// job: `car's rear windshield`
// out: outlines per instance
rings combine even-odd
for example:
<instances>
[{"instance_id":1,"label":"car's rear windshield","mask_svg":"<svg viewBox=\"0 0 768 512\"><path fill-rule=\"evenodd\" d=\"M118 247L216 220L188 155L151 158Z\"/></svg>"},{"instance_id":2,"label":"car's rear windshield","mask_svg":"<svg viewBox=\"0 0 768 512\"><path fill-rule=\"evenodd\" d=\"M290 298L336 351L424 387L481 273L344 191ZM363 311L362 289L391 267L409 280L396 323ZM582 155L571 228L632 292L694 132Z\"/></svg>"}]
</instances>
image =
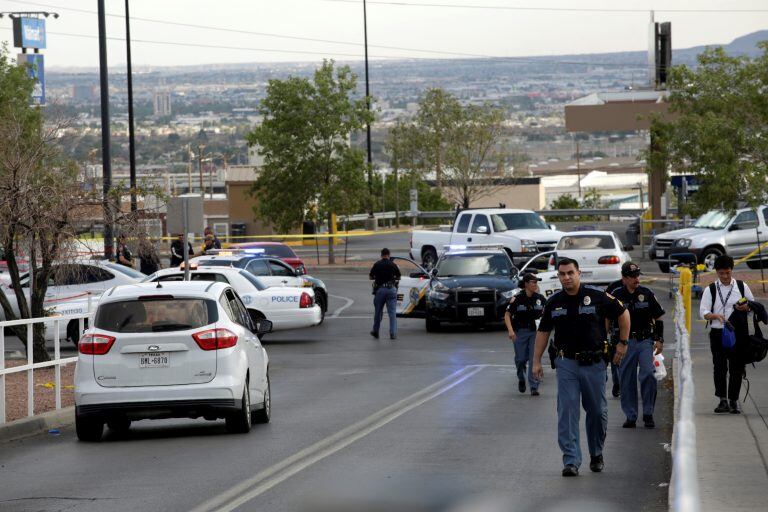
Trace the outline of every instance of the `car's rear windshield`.
<instances>
[{"instance_id":1,"label":"car's rear windshield","mask_svg":"<svg viewBox=\"0 0 768 512\"><path fill-rule=\"evenodd\" d=\"M104 263L105 266L111 270L117 271L122 273L130 277L138 279L145 279L146 275L132 268L128 267L124 265L112 263Z\"/></svg>"},{"instance_id":2,"label":"car's rear windshield","mask_svg":"<svg viewBox=\"0 0 768 512\"><path fill-rule=\"evenodd\" d=\"M495 231L502 231L522 229L549 229L549 227L539 214L532 213L510 213L492 214L491 217Z\"/></svg>"},{"instance_id":3,"label":"car's rear windshield","mask_svg":"<svg viewBox=\"0 0 768 512\"><path fill-rule=\"evenodd\" d=\"M616 247L613 237L609 235L568 235L561 238L557 245L557 250L581 250L604 249L615 249Z\"/></svg>"},{"instance_id":4,"label":"car's rear windshield","mask_svg":"<svg viewBox=\"0 0 768 512\"><path fill-rule=\"evenodd\" d=\"M246 251L253 254L261 254L268 256L279 258L296 258L296 255L290 247L282 245L265 245L261 246L247 247Z\"/></svg>"},{"instance_id":5,"label":"car's rear windshield","mask_svg":"<svg viewBox=\"0 0 768 512\"><path fill-rule=\"evenodd\" d=\"M259 290L264 290L268 287L262 283L259 279L249 272L245 270L241 270L240 275L251 283L255 287Z\"/></svg>"},{"instance_id":6,"label":"car's rear windshield","mask_svg":"<svg viewBox=\"0 0 768 512\"><path fill-rule=\"evenodd\" d=\"M228 279L222 274L214 272L190 272L190 281L203 281L220 282L230 284ZM169 274L154 278L149 282L155 282L159 281L164 282L178 282L184 280L184 273L182 272L175 274Z\"/></svg>"},{"instance_id":7,"label":"car's rear windshield","mask_svg":"<svg viewBox=\"0 0 768 512\"><path fill-rule=\"evenodd\" d=\"M447 255L442 258L437 267L438 277L459 276L490 275L508 277L514 272L514 268L506 254L485 254L481 255L475 254L460 254L455 255Z\"/></svg>"},{"instance_id":8,"label":"car's rear windshield","mask_svg":"<svg viewBox=\"0 0 768 512\"><path fill-rule=\"evenodd\" d=\"M206 266L229 267L236 267L237 260L227 259L203 259L198 262L198 266Z\"/></svg>"},{"instance_id":9,"label":"car's rear windshield","mask_svg":"<svg viewBox=\"0 0 768 512\"><path fill-rule=\"evenodd\" d=\"M107 303L100 305L97 311L94 324L96 328L112 332L123 333L144 333L178 331L198 328L214 323L218 320L218 312L216 302L212 300L196 298L160 298L147 300L137 299Z\"/></svg>"}]
</instances>

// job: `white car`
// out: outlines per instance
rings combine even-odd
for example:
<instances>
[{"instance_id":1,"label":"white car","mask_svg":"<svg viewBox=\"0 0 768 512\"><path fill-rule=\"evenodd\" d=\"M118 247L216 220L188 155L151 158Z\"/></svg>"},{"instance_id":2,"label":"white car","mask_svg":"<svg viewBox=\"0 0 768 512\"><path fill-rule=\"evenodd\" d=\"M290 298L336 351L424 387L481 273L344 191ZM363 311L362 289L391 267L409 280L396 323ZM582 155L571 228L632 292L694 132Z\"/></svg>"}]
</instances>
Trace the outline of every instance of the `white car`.
<instances>
[{"instance_id":1,"label":"white car","mask_svg":"<svg viewBox=\"0 0 768 512\"><path fill-rule=\"evenodd\" d=\"M310 288L300 288L279 286L268 287L246 270L230 267L203 267L190 264L190 279L194 281L215 281L227 283L237 291L254 320L267 319L271 321L275 331L308 327L320 324L322 320L322 311L315 301L314 291ZM146 282L183 281L184 271L178 268L162 269L146 278Z\"/></svg>"},{"instance_id":2,"label":"white car","mask_svg":"<svg viewBox=\"0 0 768 512\"><path fill-rule=\"evenodd\" d=\"M75 373L75 415L77 437L83 441L97 441L101 439L105 422L112 431L126 431L134 420L180 417L185 418L225 419L229 432L247 433L254 422L266 423L270 420L271 398L267 354L257 335L269 328L267 320L257 327L252 321L237 293L227 283L192 281L114 287L100 298L92 327L88 329L80 341Z\"/></svg>"},{"instance_id":3,"label":"white car","mask_svg":"<svg viewBox=\"0 0 768 512\"><path fill-rule=\"evenodd\" d=\"M565 257L571 258L577 261L582 274L582 282L590 284L606 284L621 279L621 265L631 259L629 255L616 234L611 231L577 231L565 233L558 243L555 250L557 259L561 259Z\"/></svg>"}]
</instances>

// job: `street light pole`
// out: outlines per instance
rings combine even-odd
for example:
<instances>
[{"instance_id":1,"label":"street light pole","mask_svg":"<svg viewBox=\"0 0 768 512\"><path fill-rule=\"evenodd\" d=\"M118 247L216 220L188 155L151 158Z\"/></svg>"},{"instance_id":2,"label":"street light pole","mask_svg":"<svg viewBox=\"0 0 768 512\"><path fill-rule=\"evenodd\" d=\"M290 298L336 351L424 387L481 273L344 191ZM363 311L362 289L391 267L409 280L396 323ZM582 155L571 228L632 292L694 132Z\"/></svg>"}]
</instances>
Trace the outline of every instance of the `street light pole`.
<instances>
[{"instance_id":1,"label":"street light pole","mask_svg":"<svg viewBox=\"0 0 768 512\"><path fill-rule=\"evenodd\" d=\"M106 33L105 10L105 0L98 0L98 22L99 44L100 79L102 159L103 171L103 193L102 202L104 217L104 256L108 259L113 259L114 255L113 215L109 197L112 181L110 145L110 124L108 78Z\"/></svg>"},{"instance_id":2,"label":"street light pole","mask_svg":"<svg viewBox=\"0 0 768 512\"><path fill-rule=\"evenodd\" d=\"M365 73L366 95L366 105L369 113L371 109L369 78L368 51L367 26L367 7L366 0L363 0L364 14L364 37L365 59ZM372 198L373 194L372 173L372 160L371 137L371 129L370 122L366 122L367 138L367 152L368 174L368 184L369 194ZM369 210L369 216L373 218L373 202L371 198Z\"/></svg>"},{"instance_id":3,"label":"street light pole","mask_svg":"<svg viewBox=\"0 0 768 512\"><path fill-rule=\"evenodd\" d=\"M132 212L137 212L136 173L135 140L133 96L132 71L131 44L130 27L129 0L125 0L126 47L127 49L127 89L128 111L129 145L129 155L130 177L129 177L131 192L130 207Z\"/></svg>"}]
</instances>

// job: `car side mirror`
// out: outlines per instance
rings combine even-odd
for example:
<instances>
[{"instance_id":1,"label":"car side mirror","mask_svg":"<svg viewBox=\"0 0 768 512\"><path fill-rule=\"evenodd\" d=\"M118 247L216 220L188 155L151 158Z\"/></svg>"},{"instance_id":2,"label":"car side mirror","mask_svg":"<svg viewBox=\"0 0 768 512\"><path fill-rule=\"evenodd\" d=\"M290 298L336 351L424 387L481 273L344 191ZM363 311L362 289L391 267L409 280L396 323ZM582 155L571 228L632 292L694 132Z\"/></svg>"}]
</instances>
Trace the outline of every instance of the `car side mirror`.
<instances>
[{"instance_id":1,"label":"car side mirror","mask_svg":"<svg viewBox=\"0 0 768 512\"><path fill-rule=\"evenodd\" d=\"M740 228L739 224L732 224L728 229L728 231L735 231L740 229Z\"/></svg>"},{"instance_id":2,"label":"car side mirror","mask_svg":"<svg viewBox=\"0 0 768 512\"><path fill-rule=\"evenodd\" d=\"M557 229L555 224L549 224L549 229L551 230L555 230Z\"/></svg>"},{"instance_id":3,"label":"car side mirror","mask_svg":"<svg viewBox=\"0 0 768 512\"><path fill-rule=\"evenodd\" d=\"M477 231L478 234L488 234L489 231L487 226L478 226Z\"/></svg>"},{"instance_id":4,"label":"car side mirror","mask_svg":"<svg viewBox=\"0 0 768 512\"><path fill-rule=\"evenodd\" d=\"M269 320L265 319L260 319L256 321L256 327L254 333L260 336L268 333L272 332L273 327L273 323Z\"/></svg>"},{"instance_id":5,"label":"car side mirror","mask_svg":"<svg viewBox=\"0 0 768 512\"><path fill-rule=\"evenodd\" d=\"M410 273L409 276L411 278L425 278L429 276L423 272L417 271Z\"/></svg>"}]
</instances>

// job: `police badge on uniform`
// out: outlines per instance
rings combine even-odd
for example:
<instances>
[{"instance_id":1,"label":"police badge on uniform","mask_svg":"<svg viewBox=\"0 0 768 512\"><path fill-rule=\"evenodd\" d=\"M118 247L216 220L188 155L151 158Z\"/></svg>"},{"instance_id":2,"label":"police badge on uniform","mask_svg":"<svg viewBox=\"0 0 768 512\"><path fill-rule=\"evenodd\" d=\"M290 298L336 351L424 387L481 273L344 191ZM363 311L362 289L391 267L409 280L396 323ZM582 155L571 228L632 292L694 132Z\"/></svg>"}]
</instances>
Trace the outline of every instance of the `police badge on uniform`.
<instances>
[{"instance_id":1,"label":"police badge on uniform","mask_svg":"<svg viewBox=\"0 0 768 512\"><path fill-rule=\"evenodd\" d=\"M638 300L639 302L643 302L645 298L643 294L639 294L641 295L638 295Z\"/></svg>"},{"instance_id":2,"label":"police badge on uniform","mask_svg":"<svg viewBox=\"0 0 768 512\"><path fill-rule=\"evenodd\" d=\"M591 300L590 296L585 296L583 300L583 304L586 305L590 305L591 301Z\"/></svg>"},{"instance_id":3,"label":"police badge on uniform","mask_svg":"<svg viewBox=\"0 0 768 512\"><path fill-rule=\"evenodd\" d=\"M541 303L541 299L537 299L536 301L536 305L539 305L540 307Z\"/></svg>"}]
</instances>

